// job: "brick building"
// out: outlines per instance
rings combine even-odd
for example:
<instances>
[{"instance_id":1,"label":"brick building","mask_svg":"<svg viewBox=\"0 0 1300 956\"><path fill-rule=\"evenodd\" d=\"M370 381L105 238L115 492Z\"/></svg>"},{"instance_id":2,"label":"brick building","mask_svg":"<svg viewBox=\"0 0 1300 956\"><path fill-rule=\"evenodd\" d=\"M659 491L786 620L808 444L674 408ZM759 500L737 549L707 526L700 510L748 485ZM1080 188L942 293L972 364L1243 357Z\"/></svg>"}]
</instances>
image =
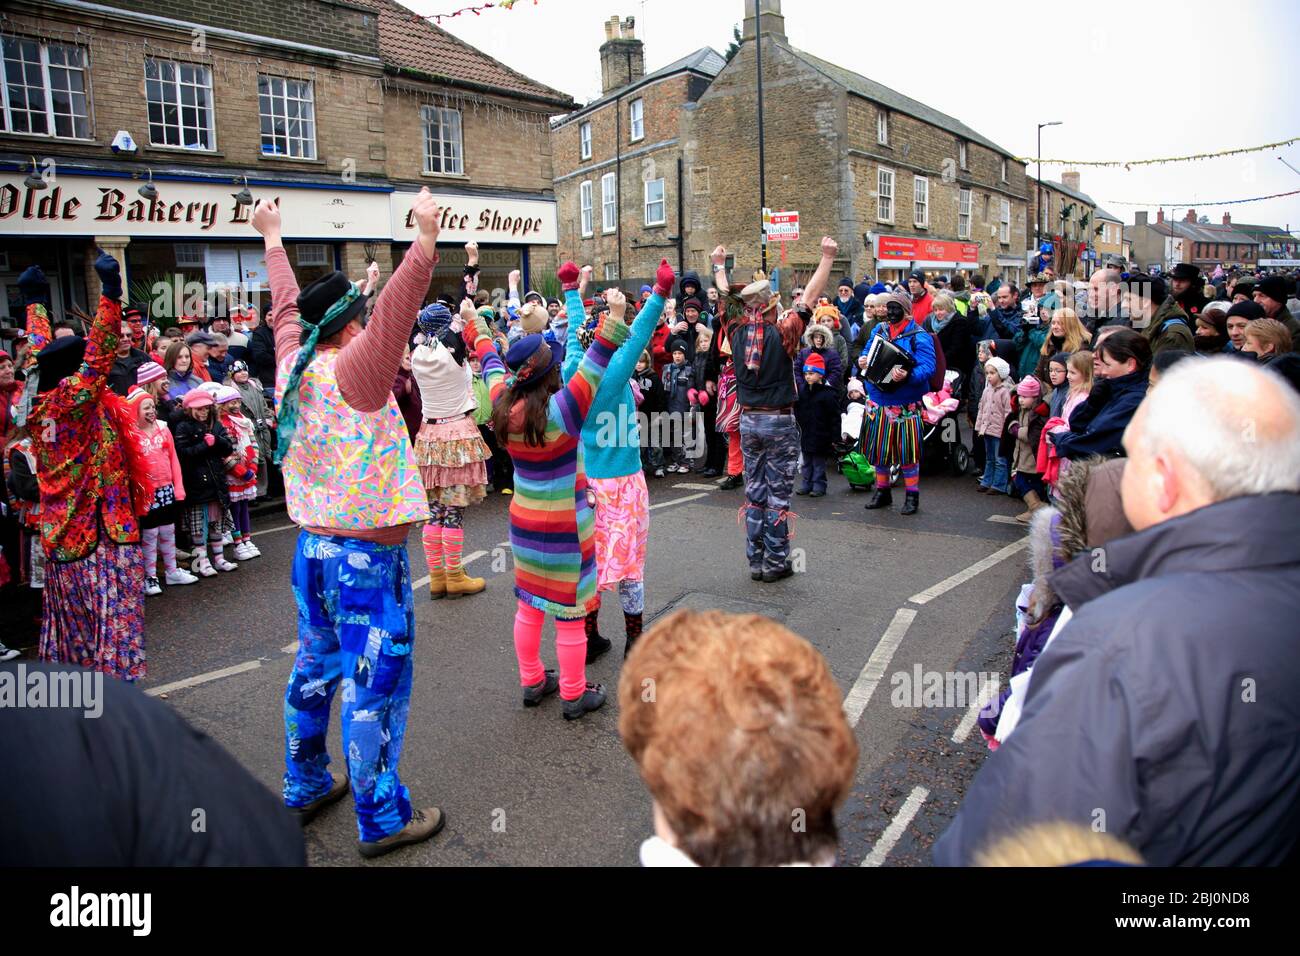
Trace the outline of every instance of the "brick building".
<instances>
[{"instance_id":1,"label":"brick building","mask_svg":"<svg viewBox=\"0 0 1300 956\"><path fill-rule=\"evenodd\" d=\"M187 307L179 279L197 288L244 283L264 304L265 266L240 193L280 199L291 260L303 284L336 267L359 277L371 255L387 276L415 236L407 217L414 194L426 184L444 205L444 261L433 279L435 291L458 280L465 242L475 238L483 248L484 286L503 285L510 268L553 270L556 222L547 127L549 116L573 108L571 98L517 73L389 0L250 0L231 6L196 0L113 0L101 5L69 0L12 0L0 28L9 86L0 107L0 314L17 315L16 275L36 260L52 275L56 306L87 302L98 290L91 263L96 245L114 252L124 264L133 298L148 298L164 312ZM169 296L148 294L165 278ZM123 132L135 142L119 152Z\"/></svg>"},{"instance_id":2,"label":"brick building","mask_svg":"<svg viewBox=\"0 0 1300 956\"><path fill-rule=\"evenodd\" d=\"M608 86L600 100L561 121L553 130L561 221L560 255L589 255L600 265L610 254L599 213L602 169L622 150L623 171L613 207L615 246L622 249L624 273L644 276L662 253L681 250L678 265L706 272L709 252L719 241L735 252L742 274L758 267L761 259L755 40L762 22L767 207L800 211L801 238L785 247L769 246L769 269L780 268L792 281L802 281L818 262L821 235L836 236L841 248L840 271L897 279L914 267L933 274L982 271L1021 280L1026 250L1026 174L1013 155L957 120L882 85L789 45L779 0L746 0L741 47L728 63L708 48L649 76L630 79L603 68ZM640 95L647 127L635 163L651 160L650 175L664 178L665 225L646 225L645 181L639 165L627 171L632 103ZM638 40L623 34L628 21L611 21L601 55L613 64L644 61ZM583 238L583 188L592 191L592 237ZM591 122L592 159L582 160L584 122ZM623 132L618 143L602 139L602 126ZM680 229L676 217L674 188L683 197ZM577 230L562 224L572 213L580 216Z\"/></svg>"},{"instance_id":3,"label":"brick building","mask_svg":"<svg viewBox=\"0 0 1300 956\"><path fill-rule=\"evenodd\" d=\"M1300 267L1300 239L1285 228L1276 226L1233 223L1229 214L1224 214L1224 224L1233 226L1234 230L1255 240L1258 245L1257 266L1266 269L1294 269Z\"/></svg>"},{"instance_id":4,"label":"brick building","mask_svg":"<svg viewBox=\"0 0 1300 956\"><path fill-rule=\"evenodd\" d=\"M1155 223L1150 222L1146 210L1136 212L1136 223L1130 230L1135 258L1143 266L1158 266L1167 271L1180 262L1193 263L1207 276L1217 267L1253 270L1257 267L1259 245L1256 237L1234 227L1229 214L1224 213L1222 224L1198 223L1195 209L1189 209L1182 221L1166 220L1163 209L1158 209Z\"/></svg>"}]
</instances>

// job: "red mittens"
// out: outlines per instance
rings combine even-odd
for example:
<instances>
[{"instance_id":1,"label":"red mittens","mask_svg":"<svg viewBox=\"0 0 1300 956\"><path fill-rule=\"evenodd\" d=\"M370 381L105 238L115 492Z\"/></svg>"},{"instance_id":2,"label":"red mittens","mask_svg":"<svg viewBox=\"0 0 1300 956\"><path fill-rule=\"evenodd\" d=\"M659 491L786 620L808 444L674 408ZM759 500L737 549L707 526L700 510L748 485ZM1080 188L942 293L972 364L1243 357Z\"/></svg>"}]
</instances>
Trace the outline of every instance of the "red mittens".
<instances>
[{"instance_id":1,"label":"red mittens","mask_svg":"<svg viewBox=\"0 0 1300 956\"><path fill-rule=\"evenodd\" d=\"M578 288L578 281L580 273L578 266L573 261L567 261L561 265L557 271L557 275L562 284L562 288L566 291Z\"/></svg>"},{"instance_id":2,"label":"red mittens","mask_svg":"<svg viewBox=\"0 0 1300 956\"><path fill-rule=\"evenodd\" d=\"M669 296L674 285L676 277L674 272L666 259L662 259L655 276L655 292L665 298Z\"/></svg>"},{"instance_id":3,"label":"red mittens","mask_svg":"<svg viewBox=\"0 0 1300 956\"><path fill-rule=\"evenodd\" d=\"M208 447L212 447L215 443L215 436L211 433L209 433L204 436L205 443Z\"/></svg>"}]
</instances>

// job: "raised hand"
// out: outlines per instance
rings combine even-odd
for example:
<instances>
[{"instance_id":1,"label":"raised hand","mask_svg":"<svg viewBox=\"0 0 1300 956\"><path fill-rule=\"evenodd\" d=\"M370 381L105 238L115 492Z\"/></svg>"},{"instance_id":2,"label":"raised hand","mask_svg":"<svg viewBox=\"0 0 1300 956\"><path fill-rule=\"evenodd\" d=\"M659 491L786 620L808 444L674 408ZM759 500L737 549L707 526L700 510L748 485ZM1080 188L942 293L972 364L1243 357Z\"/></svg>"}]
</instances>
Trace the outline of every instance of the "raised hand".
<instances>
[{"instance_id":1,"label":"raised hand","mask_svg":"<svg viewBox=\"0 0 1300 956\"><path fill-rule=\"evenodd\" d=\"M36 304L48 306L50 302L50 284L40 265L34 265L29 267L19 276L17 284L23 299L23 305Z\"/></svg>"},{"instance_id":2,"label":"raised hand","mask_svg":"<svg viewBox=\"0 0 1300 956\"><path fill-rule=\"evenodd\" d=\"M518 289L521 279L521 274L520 270L512 270L508 276L508 287L513 290Z\"/></svg>"},{"instance_id":3,"label":"raised hand","mask_svg":"<svg viewBox=\"0 0 1300 956\"><path fill-rule=\"evenodd\" d=\"M726 250L722 245L718 245L713 251L711 255L711 260L714 265L725 265L726 259Z\"/></svg>"},{"instance_id":4,"label":"raised hand","mask_svg":"<svg viewBox=\"0 0 1300 956\"><path fill-rule=\"evenodd\" d=\"M656 271L654 291L662 297L667 297L671 291L676 279L675 273L666 259L662 259Z\"/></svg>"},{"instance_id":5,"label":"raised hand","mask_svg":"<svg viewBox=\"0 0 1300 956\"><path fill-rule=\"evenodd\" d=\"M477 266L479 255L479 248L477 242L471 241L465 245L465 249L467 256L467 264L470 266Z\"/></svg>"},{"instance_id":6,"label":"raised hand","mask_svg":"<svg viewBox=\"0 0 1300 956\"><path fill-rule=\"evenodd\" d=\"M831 237L827 236L822 238L821 243L821 253L824 258L835 258L838 252L838 243Z\"/></svg>"},{"instance_id":7,"label":"raised hand","mask_svg":"<svg viewBox=\"0 0 1300 956\"><path fill-rule=\"evenodd\" d=\"M624 318L626 307L626 297L618 288L611 288L605 292L605 298L610 316L615 319L620 320Z\"/></svg>"},{"instance_id":8,"label":"raised hand","mask_svg":"<svg viewBox=\"0 0 1300 956\"><path fill-rule=\"evenodd\" d=\"M594 271L592 266L586 265L581 268L578 290L580 298L585 298L585 291L591 282Z\"/></svg>"},{"instance_id":9,"label":"raised hand","mask_svg":"<svg viewBox=\"0 0 1300 956\"><path fill-rule=\"evenodd\" d=\"M280 211L274 200L268 199L262 199L257 201L251 217L252 224L256 231L266 239L279 240L282 232L282 220Z\"/></svg>"},{"instance_id":10,"label":"raised hand","mask_svg":"<svg viewBox=\"0 0 1300 956\"><path fill-rule=\"evenodd\" d=\"M579 278L580 274L578 266L570 260L563 263L557 271L557 276L560 280L565 291L574 290L579 289ZM517 273L511 273L512 277Z\"/></svg>"},{"instance_id":11,"label":"raised hand","mask_svg":"<svg viewBox=\"0 0 1300 956\"><path fill-rule=\"evenodd\" d=\"M122 293L122 285L119 262L101 249L93 266L101 281L103 296L113 301L120 300Z\"/></svg>"}]
</instances>

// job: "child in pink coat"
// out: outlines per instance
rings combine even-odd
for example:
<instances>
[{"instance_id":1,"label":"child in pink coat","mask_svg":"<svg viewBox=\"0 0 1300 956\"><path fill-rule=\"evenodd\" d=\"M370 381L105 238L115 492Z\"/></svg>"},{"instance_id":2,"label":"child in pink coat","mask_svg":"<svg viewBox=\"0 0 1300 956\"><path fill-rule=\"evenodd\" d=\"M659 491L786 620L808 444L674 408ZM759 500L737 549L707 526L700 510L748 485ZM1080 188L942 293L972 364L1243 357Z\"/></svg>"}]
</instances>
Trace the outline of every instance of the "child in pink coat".
<instances>
[{"instance_id":1,"label":"child in pink coat","mask_svg":"<svg viewBox=\"0 0 1300 956\"><path fill-rule=\"evenodd\" d=\"M144 390L136 386L128 393L127 400L137 411L137 431L153 495L148 511L141 518L141 537L144 553L145 594L149 596L161 595L162 589L157 573L157 559L160 552L163 559L166 583L170 586L195 584L199 578L178 566L175 539L175 520L185 495L180 466L171 433L166 424L157 419L155 400Z\"/></svg>"}]
</instances>

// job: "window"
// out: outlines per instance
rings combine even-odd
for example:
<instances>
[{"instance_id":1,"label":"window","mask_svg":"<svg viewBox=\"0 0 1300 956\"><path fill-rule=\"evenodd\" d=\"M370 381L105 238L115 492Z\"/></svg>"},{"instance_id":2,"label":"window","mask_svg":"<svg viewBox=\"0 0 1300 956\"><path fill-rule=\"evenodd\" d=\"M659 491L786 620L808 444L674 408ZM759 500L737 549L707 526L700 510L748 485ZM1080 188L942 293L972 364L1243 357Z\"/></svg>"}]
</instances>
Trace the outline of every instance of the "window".
<instances>
[{"instance_id":1,"label":"window","mask_svg":"<svg viewBox=\"0 0 1300 956\"><path fill-rule=\"evenodd\" d=\"M990 215L990 195L986 193L983 196L983 200L982 221L986 223L989 221Z\"/></svg>"},{"instance_id":2,"label":"window","mask_svg":"<svg viewBox=\"0 0 1300 956\"><path fill-rule=\"evenodd\" d=\"M206 245L198 243L175 243L174 250L177 268L204 268L206 261Z\"/></svg>"},{"instance_id":3,"label":"window","mask_svg":"<svg viewBox=\"0 0 1300 956\"><path fill-rule=\"evenodd\" d=\"M581 124L579 128L580 144L580 160L587 160L591 158L592 154L592 129L590 121Z\"/></svg>"},{"instance_id":4,"label":"window","mask_svg":"<svg viewBox=\"0 0 1300 956\"><path fill-rule=\"evenodd\" d=\"M884 109L880 109L877 114L877 135L878 143L884 145L888 145L889 141L889 131L888 114Z\"/></svg>"},{"instance_id":5,"label":"window","mask_svg":"<svg viewBox=\"0 0 1300 956\"><path fill-rule=\"evenodd\" d=\"M591 237L593 233L593 193L591 181L583 181L580 186L580 209L581 233L583 237Z\"/></svg>"},{"instance_id":6,"label":"window","mask_svg":"<svg viewBox=\"0 0 1300 956\"><path fill-rule=\"evenodd\" d=\"M968 169L968 157L967 142L958 140L958 160L960 168L964 170Z\"/></svg>"},{"instance_id":7,"label":"window","mask_svg":"<svg viewBox=\"0 0 1300 956\"><path fill-rule=\"evenodd\" d=\"M1003 244L1009 244L1011 240L1011 208L1009 200L1003 198L1000 203L999 241Z\"/></svg>"},{"instance_id":8,"label":"window","mask_svg":"<svg viewBox=\"0 0 1300 956\"><path fill-rule=\"evenodd\" d=\"M4 82L0 84L0 128L11 132L86 139L90 137L86 83L85 53L80 47L72 45L46 44L24 38L6 37L3 42Z\"/></svg>"},{"instance_id":9,"label":"window","mask_svg":"<svg viewBox=\"0 0 1300 956\"><path fill-rule=\"evenodd\" d=\"M883 167L878 169L878 188L877 192L878 204L878 222L893 223L894 193L894 171Z\"/></svg>"},{"instance_id":10,"label":"window","mask_svg":"<svg viewBox=\"0 0 1300 956\"><path fill-rule=\"evenodd\" d=\"M603 176L601 180L602 198L602 232L608 233L615 231L617 223L617 191L615 174L610 173Z\"/></svg>"},{"instance_id":11,"label":"window","mask_svg":"<svg viewBox=\"0 0 1300 956\"><path fill-rule=\"evenodd\" d=\"M644 138L644 105L642 99L637 99L630 102L630 139L634 142Z\"/></svg>"},{"instance_id":12,"label":"window","mask_svg":"<svg viewBox=\"0 0 1300 956\"><path fill-rule=\"evenodd\" d=\"M917 176L914 179L914 222L917 227L928 227L928 178Z\"/></svg>"},{"instance_id":13,"label":"window","mask_svg":"<svg viewBox=\"0 0 1300 956\"><path fill-rule=\"evenodd\" d=\"M313 87L310 82L259 74L258 85L262 154L301 159L316 159Z\"/></svg>"},{"instance_id":14,"label":"window","mask_svg":"<svg viewBox=\"0 0 1300 956\"><path fill-rule=\"evenodd\" d=\"M146 62L146 95L148 108L151 145L210 151L215 149L211 71L205 66L148 58Z\"/></svg>"},{"instance_id":15,"label":"window","mask_svg":"<svg viewBox=\"0 0 1300 956\"><path fill-rule=\"evenodd\" d=\"M605 263L603 272L605 281L616 281L619 277L617 263Z\"/></svg>"},{"instance_id":16,"label":"window","mask_svg":"<svg viewBox=\"0 0 1300 956\"><path fill-rule=\"evenodd\" d=\"M971 232L972 189L960 189L959 194L958 227L958 239L970 239Z\"/></svg>"},{"instance_id":17,"label":"window","mask_svg":"<svg viewBox=\"0 0 1300 956\"><path fill-rule=\"evenodd\" d=\"M662 225L666 223L665 206L665 180L661 178L645 182L645 222L646 226Z\"/></svg>"},{"instance_id":18,"label":"window","mask_svg":"<svg viewBox=\"0 0 1300 956\"><path fill-rule=\"evenodd\" d=\"M1050 223L1051 194L1044 192L1042 207L1040 211L1040 231L1044 233L1051 233Z\"/></svg>"},{"instance_id":19,"label":"window","mask_svg":"<svg viewBox=\"0 0 1300 956\"><path fill-rule=\"evenodd\" d=\"M1000 178L1003 183L1008 182L1007 173L1007 161L1005 157L1001 158L1000 171Z\"/></svg>"},{"instance_id":20,"label":"window","mask_svg":"<svg viewBox=\"0 0 1300 956\"><path fill-rule=\"evenodd\" d=\"M698 196L709 195L711 186L710 179L710 166L696 166L691 168L691 175L692 194Z\"/></svg>"},{"instance_id":21,"label":"window","mask_svg":"<svg viewBox=\"0 0 1300 956\"><path fill-rule=\"evenodd\" d=\"M326 266L330 264L326 244L300 244L295 247L298 266Z\"/></svg>"},{"instance_id":22,"label":"window","mask_svg":"<svg viewBox=\"0 0 1300 956\"><path fill-rule=\"evenodd\" d=\"M421 113L424 130L424 172L428 174L463 175L463 159L461 115L459 110L430 106L422 106Z\"/></svg>"}]
</instances>

